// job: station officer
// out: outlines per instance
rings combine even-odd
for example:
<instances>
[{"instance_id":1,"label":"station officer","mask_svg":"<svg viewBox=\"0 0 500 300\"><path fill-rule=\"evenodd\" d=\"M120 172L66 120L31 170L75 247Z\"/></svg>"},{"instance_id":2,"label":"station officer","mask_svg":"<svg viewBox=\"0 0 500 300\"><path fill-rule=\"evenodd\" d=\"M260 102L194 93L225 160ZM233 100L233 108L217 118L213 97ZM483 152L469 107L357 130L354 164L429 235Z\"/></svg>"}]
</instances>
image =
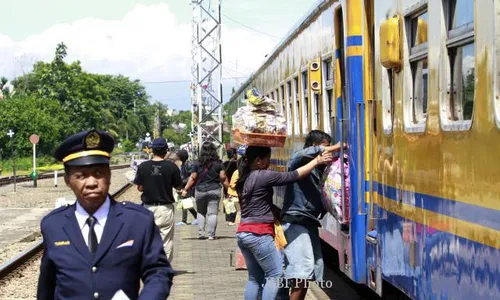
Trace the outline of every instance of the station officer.
<instances>
[{"instance_id":1,"label":"station officer","mask_svg":"<svg viewBox=\"0 0 500 300\"><path fill-rule=\"evenodd\" d=\"M65 182L72 190L77 200L74 205L59 208L46 215L40 223L44 242L44 253L42 259L38 287L37 299L112 299L114 295L126 296L130 299L166 299L169 294L173 277L173 271L166 257L159 231L154 222L153 214L142 206L128 202L117 202L108 195L111 175L109 164L110 155L114 146L114 139L103 131L90 130L76 134L65 140L55 152L55 158L63 162L65 169ZM144 283L139 296L140 279Z\"/></svg>"}]
</instances>

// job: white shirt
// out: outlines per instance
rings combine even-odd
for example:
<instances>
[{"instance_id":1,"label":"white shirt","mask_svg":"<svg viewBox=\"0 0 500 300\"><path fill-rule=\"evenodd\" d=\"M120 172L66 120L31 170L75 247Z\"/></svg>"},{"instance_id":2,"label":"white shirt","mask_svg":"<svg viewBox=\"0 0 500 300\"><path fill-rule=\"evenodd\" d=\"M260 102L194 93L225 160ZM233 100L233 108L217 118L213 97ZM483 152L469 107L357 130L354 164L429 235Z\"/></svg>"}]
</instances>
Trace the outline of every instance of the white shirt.
<instances>
[{"instance_id":1,"label":"white shirt","mask_svg":"<svg viewBox=\"0 0 500 300\"><path fill-rule=\"evenodd\" d=\"M93 215L97 222L94 225L94 230L96 234L98 243L100 243L104 228L110 208L110 200L108 195L105 201L98 209ZM89 227L86 222L90 215L89 215L77 201L76 206L75 215L84 239L87 246L88 246L88 241Z\"/></svg>"}]
</instances>

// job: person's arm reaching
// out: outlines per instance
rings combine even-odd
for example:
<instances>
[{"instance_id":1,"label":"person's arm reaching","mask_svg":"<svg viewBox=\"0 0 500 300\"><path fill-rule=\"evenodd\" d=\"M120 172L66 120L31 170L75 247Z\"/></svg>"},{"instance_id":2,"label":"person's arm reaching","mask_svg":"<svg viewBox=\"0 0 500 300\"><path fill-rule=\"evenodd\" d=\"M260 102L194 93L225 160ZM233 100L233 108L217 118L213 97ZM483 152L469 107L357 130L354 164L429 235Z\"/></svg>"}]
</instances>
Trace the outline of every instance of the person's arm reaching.
<instances>
[{"instance_id":1,"label":"person's arm reaching","mask_svg":"<svg viewBox=\"0 0 500 300\"><path fill-rule=\"evenodd\" d=\"M281 172L271 171L265 170L265 173L258 175L262 177L258 178L262 185L267 186L281 186L293 182L310 174L315 167L322 164L325 164L332 161L333 157L332 157L331 153L326 153L319 155L308 163L294 171L288 172Z\"/></svg>"},{"instance_id":2,"label":"person's arm reaching","mask_svg":"<svg viewBox=\"0 0 500 300\"><path fill-rule=\"evenodd\" d=\"M333 157L331 153L327 152L317 156L316 158L312 160L307 164L297 169L299 179L304 177L310 174L314 168L318 166L319 165L326 164L332 161Z\"/></svg>"}]
</instances>

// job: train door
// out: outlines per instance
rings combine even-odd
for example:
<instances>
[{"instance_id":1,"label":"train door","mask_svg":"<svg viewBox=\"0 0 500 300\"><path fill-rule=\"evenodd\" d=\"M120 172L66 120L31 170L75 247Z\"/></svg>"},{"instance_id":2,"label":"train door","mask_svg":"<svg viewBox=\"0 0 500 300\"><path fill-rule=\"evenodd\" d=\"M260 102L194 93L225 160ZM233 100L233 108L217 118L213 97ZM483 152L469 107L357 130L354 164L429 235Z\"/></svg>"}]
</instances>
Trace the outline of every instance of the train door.
<instances>
[{"instance_id":1,"label":"train door","mask_svg":"<svg viewBox=\"0 0 500 300\"><path fill-rule=\"evenodd\" d=\"M366 220L364 212L365 208L364 193L364 131L363 58L362 54L363 40L362 31L360 26L362 9L361 0L347 0L335 9L334 19L337 63L336 65L337 129L338 140L349 145L349 150L340 152L340 158L348 164L348 174L341 174L342 181L342 189L346 191L342 197L341 207L343 216L340 222L341 250L339 260L343 271L353 280L357 282L365 282L365 228Z\"/></svg>"}]
</instances>

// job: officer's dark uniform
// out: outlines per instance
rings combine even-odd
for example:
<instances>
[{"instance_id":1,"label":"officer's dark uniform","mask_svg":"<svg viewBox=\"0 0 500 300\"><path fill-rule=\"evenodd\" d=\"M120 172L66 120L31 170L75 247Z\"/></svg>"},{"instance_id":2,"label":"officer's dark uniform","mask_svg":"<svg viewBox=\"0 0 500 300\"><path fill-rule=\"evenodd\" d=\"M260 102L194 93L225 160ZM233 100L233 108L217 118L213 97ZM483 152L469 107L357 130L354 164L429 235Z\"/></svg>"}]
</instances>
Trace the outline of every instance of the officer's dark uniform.
<instances>
[{"instance_id":1,"label":"officer's dark uniform","mask_svg":"<svg viewBox=\"0 0 500 300\"><path fill-rule=\"evenodd\" d=\"M159 231L154 222L153 214L141 206L128 202L117 202L112 199L101 240L94 255L90 254L75 216L75 205L58 208L44 217L41 223L41 229L44 240L44 253L41 264L37 299L111 299L120 289L131 299L166 299L169 294L172 283L173 271L166 257ZM114 146L113 138L105 133L93 130L88 132L81 132L69 138L56 150L55 158L62 161L68 166L77 166L99 164L109 164L109 158ZM143 279L143 288L139 297L140 279Z\"/></svg>"}]
</instances>

